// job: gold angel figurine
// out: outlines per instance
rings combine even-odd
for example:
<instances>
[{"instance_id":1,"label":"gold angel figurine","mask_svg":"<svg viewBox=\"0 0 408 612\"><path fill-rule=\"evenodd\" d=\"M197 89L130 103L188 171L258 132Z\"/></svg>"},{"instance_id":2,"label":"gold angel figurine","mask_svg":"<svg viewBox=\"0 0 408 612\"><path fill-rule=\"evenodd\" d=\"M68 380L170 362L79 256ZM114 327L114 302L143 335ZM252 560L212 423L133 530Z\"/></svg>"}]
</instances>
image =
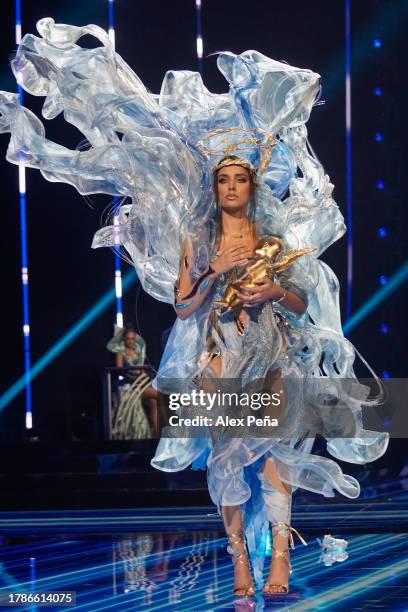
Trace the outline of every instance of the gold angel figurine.
<instances>
[{"instance_id":1,"label":"gold angel figurine","mask_svg":"<svg viewBox=\"0 0 408 612\"><path fill-rule=\"evenodd\" d=\"M283 253L283 242L274 236L269 236L258 241L255 250L255 255L251 258L251 262L237 279L233 282L229 284L224 294L223 300L216 300L214 304L221 314L241 307L242 302L237 294L243 289L252 289L256 287L255 282L267 276L272 279L278 273L280 273L287 269L300 257L308 253L315 251L317 247L308 247L294 250Z\"/></svg>"}]
</instances>

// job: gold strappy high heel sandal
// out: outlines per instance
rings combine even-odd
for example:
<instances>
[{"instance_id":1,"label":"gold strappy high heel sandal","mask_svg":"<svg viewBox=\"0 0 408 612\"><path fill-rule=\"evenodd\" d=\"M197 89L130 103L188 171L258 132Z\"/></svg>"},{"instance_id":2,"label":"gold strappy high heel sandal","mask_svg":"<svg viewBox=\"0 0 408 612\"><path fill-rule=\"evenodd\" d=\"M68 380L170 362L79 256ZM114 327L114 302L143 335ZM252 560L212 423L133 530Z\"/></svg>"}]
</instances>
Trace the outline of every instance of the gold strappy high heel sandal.
<instances>
[{"instance_id":1,"label":"gold strappy high heel sandal","mask_svg":"<svg viewBox=\"0 0 408 612\"><path fill-rule=\"evenodd\" d=\"M263 594L268 595L283 595L289 593L289 587L288 583L284 584L278 584L267 581L264 586L262 590ZM272 547L272 559L275 558L281 557L285 559L289 567L289 575L291 572L291 566L289 558L289 549L287 548L283 550L278 550L274 547ZM273 590L278 589L280 590Z\"/></svg>"},{"instance_id":2,"label":"gold strappy high heel sandal","mask_svg":"<svg viewBox=\"0 0 408 612\"><path fill-rule=\"evenodd\" d=\"M294 528L282 522L272 525L272 537L279 533L285 537L288 537L291 549L295 549L293 534L294 532L303 544L307 546L306 542L299 532ZM264 595L286 595L289 591L289 587L288 583L280 584L273 583L268 580L265 584L262 590ZM292 572L289 549L278 550L274 545L272 548L272 554L271 561L274 558L284 558L288 566L290 576ZM273 589L280 589L278 590L271 590Z\"/></svg>"},{"instance_id":3,"label":"gold strappy high heel sandal","mask_svg":"<svg viewBox=\"0 0 408 612\"><path fill-rule=\"evenodd\" d=\"M250 573L251 569L242 530L236 534L232 533L228 535L228 540L229 544L226 551L231 555L234 567L239 563L247 567ZM246 584L233 588L232 592L239 597L251 597L255 595L255 589L252 583L250 585ZM244 550L240 550L233 547L242 543Z\"/></svg>"}]
</instances>

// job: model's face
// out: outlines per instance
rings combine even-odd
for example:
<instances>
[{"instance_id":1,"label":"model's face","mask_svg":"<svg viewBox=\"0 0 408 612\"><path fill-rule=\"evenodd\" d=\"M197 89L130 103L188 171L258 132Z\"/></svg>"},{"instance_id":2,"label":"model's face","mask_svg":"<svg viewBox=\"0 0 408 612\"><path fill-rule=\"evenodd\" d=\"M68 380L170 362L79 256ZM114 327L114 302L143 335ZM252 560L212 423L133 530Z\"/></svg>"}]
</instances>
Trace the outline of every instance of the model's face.
<instances>
[{"instance_id":1,"label":"model's face","mask_svg":"<svg viewBox=\"0 0 408 612\"><path fill-rule=\"evenodd\" d=\"M125 341L125 347L131 349L133 349L135 344L136 338L136 334L133 332L128 332L125 336L124 343Z\"/></svg>"},{"instance_id":2,"label":"model's face","mask_svg":"<svg viewBox=\"0 0 408 612\"><path fill-rule=\"evenodd\" d=\"M218 201L221 207L226 210L237 210L247 206L250 198L252 187L248 170L238 165L233 165L219 169L217 177L217 183Z\"/></svg>"}]
</instances>

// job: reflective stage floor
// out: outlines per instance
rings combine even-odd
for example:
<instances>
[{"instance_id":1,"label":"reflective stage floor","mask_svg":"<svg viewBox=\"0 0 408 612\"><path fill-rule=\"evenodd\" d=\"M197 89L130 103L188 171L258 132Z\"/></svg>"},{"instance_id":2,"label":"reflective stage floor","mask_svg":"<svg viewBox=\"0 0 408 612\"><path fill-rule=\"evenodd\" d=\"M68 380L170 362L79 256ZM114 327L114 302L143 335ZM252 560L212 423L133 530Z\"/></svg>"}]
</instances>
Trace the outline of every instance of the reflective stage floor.
<instances>
[{"instance_id":1,"label":"reflective stage floor","mask_svg":"<svg viewBox=\"0 0 408 612\"><path fill-rule=\"evenodd\" d=\"M32 513L0 513L1 590L9 592L76 591L76 607L52 607L47 609L91 611L118 610L150 611L193 610L342 610L408 610L408 549L406 495L374 503L308 505L294 511L293 524L306 538L308 546L297 545L292 555L293 571L288 595L266 600L261 596L251 600L237 599L231 594L232 568L219 518L212 508L191 510L187 508L152 510L83 511ZM325 566L318 540L328 533L348 540L348 559ZM18 610L39 610L44 608L23 606ZM269 564L269 555L265 565L265 572Z\"/></svg>"}]
</instances>

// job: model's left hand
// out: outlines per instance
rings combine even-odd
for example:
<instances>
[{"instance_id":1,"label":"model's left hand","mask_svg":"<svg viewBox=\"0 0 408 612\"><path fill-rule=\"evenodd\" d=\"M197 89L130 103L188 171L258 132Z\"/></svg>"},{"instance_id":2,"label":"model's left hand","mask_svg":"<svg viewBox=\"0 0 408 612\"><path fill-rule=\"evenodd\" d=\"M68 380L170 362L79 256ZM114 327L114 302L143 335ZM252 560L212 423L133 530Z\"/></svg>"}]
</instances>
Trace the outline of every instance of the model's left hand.
<instances>
[{"instance_id":1,"label":"model's left hand","mask_svg":"<svg viewBox=\"0 0 408 612\"><path fill-rule=\"evenodd\" d=\"M275 283L268 278L266 278L255 281L256 288L252 289L246 289L242 288L238 295L242 301L244 308L257 306L269 300L276 300L282 297L284 290L281 286Z\"/></svg>"}]
</instances>

